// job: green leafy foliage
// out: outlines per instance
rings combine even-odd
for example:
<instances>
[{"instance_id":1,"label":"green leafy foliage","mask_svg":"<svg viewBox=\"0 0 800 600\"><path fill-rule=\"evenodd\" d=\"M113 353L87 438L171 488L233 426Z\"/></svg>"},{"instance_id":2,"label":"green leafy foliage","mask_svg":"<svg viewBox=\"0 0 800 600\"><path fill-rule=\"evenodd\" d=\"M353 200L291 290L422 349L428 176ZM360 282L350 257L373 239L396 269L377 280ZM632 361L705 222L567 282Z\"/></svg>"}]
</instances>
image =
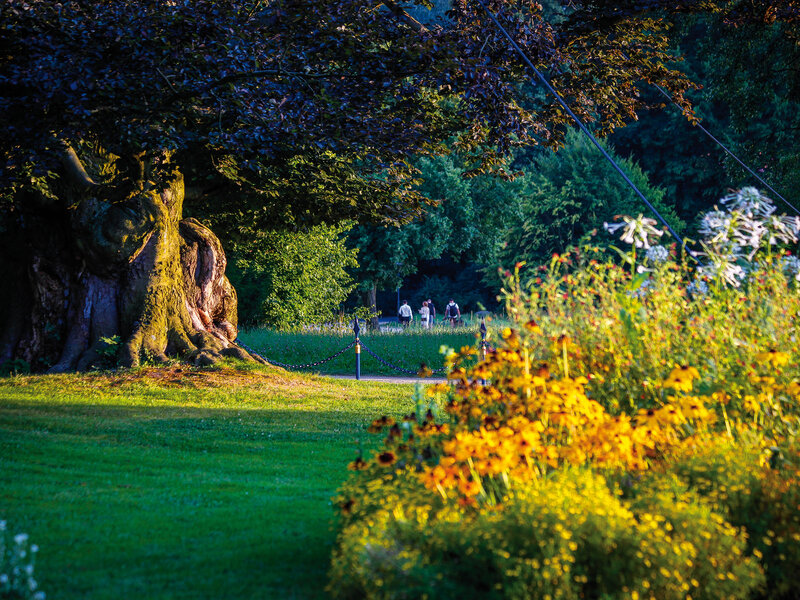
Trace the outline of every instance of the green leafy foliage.
<instances>
[{"instance_id":1,"label":"green leafy foliage","mask_svg":"<svg viewBox=\"0 0 800 600\"><path fill-rule=\"evenodd\" d=\"M409 293L413 304L429 298L442 302L455 295L463 310L477 310L482 306L495 305L496 290L487 287L481 270L488 265L494 266L498 261L497 255L507 228L520 215L521 192L526 185L524 177L509 179L483 175L466 177L468 166L465 160L454 155L435 157L419 157L414 163L419 170L418 192L434 203L419 220L399 228L391 228L362 226L356 229L350 239L350 245L359 249L359 267L355 275L364 289L373 286L384 289L394 289L404 278L416 274L423 266L429 271Z\"/></svg>"},{"instance_id":2,"label":"green leafy foliage","mask_svg":"<svg viewBox=\"0 0 800 600\"><path fill-rule=\"evenodd\" d=\"M800 145L797 140L800 69L798 69L797 22L781 22L774 19L790 3L783 3L771 17L738 19L734 28L728 15L716 14L681 18L671 35L673 46L685 59L681 67L693 81L703 84L703 88L690 93L695 115L707 129L792 203L799 202L797 179ZM666 103L665 109L639 113L639 121L617 131L610 138L621 154L634 156L653 182L664 189L680 217L689 219L702 210L708 210L729 188L760 184L700 130L690 124L677 108ZM741 16L767 3L736 3ZM659 97L655 90L646 86L643 91L655 99Z\"/></svg>"},{"instance_id":3,"label":"green leafy foliage","mask_svg":"<svg viewBox=\"0 0 800 600\"><path fill-rule=\"evenodd\" d=\"M339 500L350 508L354 517L346 515L332 563L330 591L334 598L389 599L408 593L409 597L523 599L548 597L571 600L581 598L698 598L745 597L765 580L758 561L746 555L746 537L695 495L685 492L679 495L653 494L635 504L625 500L601 477L582 470L567 470L537 484L518 488L505 499L502 507L472 512L441 504L440 500L402 471L392 480L375 477L373 486L360 485L355 477L340 492Z\"/></svg>"},{"instance_id":4,"label":"green leafy foliage","mask_svg":"<svg viewBox=\"0 0 800 600\"><path fill-rule=\"evenodd\" d=\"M529 76L502 36L486 36L490 17L469 3L452 3L444 26L423 26L392 0L378 6L366 1L274 4L251 0L181 2L170 6L136 0L54 4L48 0L13 0L4 7L0 38L5 55L0 104L4 134L1 150L6 167L0 175L0 189L17 190L58 170L63 143L93 142L118 156L121 178L115 182L125 195L134 156L156 163L166 150L203 193L214 189L216 197L238 196L239 211L254 219L286 185L288 172L306 172L298 187L313 191L277 203L277 212L289 211L289 221L304 223L336 214L330 200L348 219L360 214L391 221L408 219L418 208L417 199L403 195L410 189L408 156L418 151L435 154L458 148L470 154L479 169L499 167L498 159L515 145L543 142L557 146L568 118L551 98L531 107L517 101L517 85ZM606 130L633 119L635 109L646 105L635 86L639 80L658 81L681 97L692 84L674 68L662 22L648 17L668 4L653 0L637 10L612 10L589 3L548 22L538 1L497 2L502 22L543 69L569 62L570 69L554 75L565 96L583 98L576 110ZM373 188L376 201L360 193L354 206L344 194L324 190L360 178L360 192ZM594 50L613 39L624 44L639 62Z\"/></svg>"},{"instance_id":5,"label":"green leafy foliage","mask_svg":"<svg viewBox=\"0 0 800 600\"><path fill-rule=\"evenodd\" d=\"M654 495L673 494L678 490L689 490L735 527L744 529L747 534L747 551L757 557L763 564L766 576L765 594L757 597L786 599L796 597L800 591L795 574L800 567L800 515L797 509L800 494L798 489L797 447L790 448L788 456L769 461L769 468L754 468L770 451L760 447L756 439L750 439L738 444L729 442L712 445L679 455L668 473L657 471L649 474L625 493L638 497L635 502L649 502ZM703 545L717 542L711 539Z\"/></svg>"},{"instance_id":6,"label":"green leafy foliage","mask_svg":"<svg viewBox=\"0 0 800 600\"><path fill-rule=\"evenodd\" d=\"M333 320L337 315L340 305L354 288L354 284L347 270L356 266L356 251L345 247L344 236L348 230L347 225L332 226L318 225L304 232L254 232L252 238L234 246L228 275L238 291L240 322L247 324L265 324L279 328L287 328L300 324L317 324Z\"/></svg>"},{"instance_id":7,"label":"green leafy foliage","mask_svg":"<svg viewBox=\"0 0 800 600\"><path fill-rule=\"evenodd\" d=\"M553 253L562 251L619 214L649 213L647 208L579 130L571 130L567 135L565 146L558 152L538 155L524 170L527 184L523 192L522 219L512 223L504 239L505 246L500 254L502 263L509 266L521 260L533 265L546 263ZM665 200L663 190L652 186L644 172L633 161L621 159L620 164L635 184L676 230L683 230L683 223Z\"/></svg>"}]
</instances>

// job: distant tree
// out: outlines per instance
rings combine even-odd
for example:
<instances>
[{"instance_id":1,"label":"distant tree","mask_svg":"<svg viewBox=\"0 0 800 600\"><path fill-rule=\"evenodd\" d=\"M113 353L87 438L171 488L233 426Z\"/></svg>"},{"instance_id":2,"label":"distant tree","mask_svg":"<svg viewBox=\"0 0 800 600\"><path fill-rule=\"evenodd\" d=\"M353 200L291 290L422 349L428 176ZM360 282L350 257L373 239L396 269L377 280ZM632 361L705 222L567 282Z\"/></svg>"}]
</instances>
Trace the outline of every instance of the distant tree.
<instances>
[{"instance_id":1,"label":"distant tree","mask_svg":"<svg viewBox=\"0 0 800 600\"><path fill-rule=\"evenodd\" d=\"M355 229L350 239L350 246L359 249L359 268L355 271L360 287L366 293L365 304L374 308L376 289L395 289L404 278L417 273L421 263L447 256L455 262L449 272L438 274L426 288L439 297L458 291L469 292L474 304L486 300L479 270L486 265L495 265L506 227L519 216L520 190L525 188L524 177L511 180L487 175L465 177L469 166L456 156L418 157L413 163L419 171L419 193L435 202L420 219L398 228L361 226Z\"/></svg>"},{"instance_id":2,"label":"distant tree","mask_svg":"<svg viewBox=\"0 0 800 600\"><path fill-rule=\"evenodd\" d=\"M229 276L238 293L240 321L249 325L260 324L283 328L305 323L321 323L335 319L339 308L355 286L348 270L357 266L356 251L346 248L344 239L349 226L343 225L335 226L317 225L304 232L267 232L255 233L245 242L235 245L231 253Z\"/></svg>"},{"instance_id":3,"label":"distant tree","mask_svg":"<svg viewBox=\"0 0 800 600\"><path fill-rule=\"evenodd\" d=\"M767 26L750 22L742 23L733 29L719 19L706 18L696 19L696 26L703 34L698 37L697 52L702 65L705 98L730 126L726 132L734 151L738 153L766 180L794 203L800 203L800 70L800 18L793 23L774 22ZM748 185L762 186L731 159L722 154L729 187ZM708 144L710 150L720 153L715 147ZM725 195L726 189L718 194Z\"/></svg>"},{"instance_id":4,"label":"distant tree","mask_svg":"<svg viewBox=\"0 0 800 600\"><path fill-rule=\"evenodd\" d=\"M392 289L399 288L403 278L416 272L420 261L438 258L451 245L468 243L473 235L466 226L465 214L471 207L468 191L468 184L452 166L452 160L446 156L433 159L419 158L419 165L422 169L422 181L420 191L439 203L417 221L398 227L363 225L354 228L349 237L348 245L358 250L358 267L354 274L363 295L364 304L373 311L372 326L377 327L376 293L378 289Z\"/></svg>"},{"instance_id":5,"label":"distant tree","mask_svg":"<svg viewBox=\"0 0 800 600\"><path fill-rule=\"evenodd\" d=\"M797 132L800 127L800 46L796 43L800 29L797 22L763 20L765 13L753 13L758 3L740 3L734 27L730 27L732 18L730 14L694 15L681 19L671 35L673 46L685 59L681 67L693 81L703 85L702 89L690 93L696 114L704 126L795 205L800 202L800 143ZM615 132L610 139L621 154L633 156L655 184L663 188L679 215L687 221L713 206L730 189L761 184L698 129L689 124L677 109L668 105L661 109L641 113L638 121ZM655 89L645 86L643 91L658 99ZM779 8L787 10L792 6L788 4Z\"/></svg>"},{"instance_id":6,"label":"distant tree","mask_svg":"<svg viewBox=\"0 0 800 600\"><path fill-rule=\"evenodd\" d=\"M525 260L530 264L540 264L547 261L553 252L561 252L592 230L601 227L605 221L612 221L615 215L624 214L635 216L648 211L641 201L604 159L597 149L576 129L567 134L565 146L558 152L543 154L524 169L529 174L528 185L523 197L522 218L508 229L500 255L501 263L506 266ZM664 191L649 184L645 174L634 162L616 157L629 177L678 232L685 226L664 198Z\"/></svg>"}]
</instances>

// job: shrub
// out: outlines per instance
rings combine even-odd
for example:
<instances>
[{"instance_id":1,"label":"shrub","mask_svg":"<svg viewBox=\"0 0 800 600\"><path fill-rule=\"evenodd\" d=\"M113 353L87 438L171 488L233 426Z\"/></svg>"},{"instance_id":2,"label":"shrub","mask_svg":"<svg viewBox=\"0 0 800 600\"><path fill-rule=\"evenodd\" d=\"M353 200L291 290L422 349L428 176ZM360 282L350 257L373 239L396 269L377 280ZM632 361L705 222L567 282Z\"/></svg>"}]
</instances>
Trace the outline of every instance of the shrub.
<instances>
[{"instance_id":1,"label":"shrub","mask_svg":"<svg viewBox=\"0 0 800 600\"><path fill-rule=\"evenodd\" d=\"M734 526L746 530L749 552L759 559L766 573L766 599L795 598L800 596L800 583L795 576L800 570L800 480L797 467L800 455L796 446L764 448L757 438L752 438L736 443L726 439L679 453L669 467L671 474L683 485L699 494ZM643 495L645 487L636 492Z\"/></svg>"},{"instance_id":2,"label":"shrub","mask_svg":"<svg viewBox=\"0 0 800 600\"><path fill-rule=\"evenodd\" d=\"M593 598L743 598L764 581L757 560L744 556L745 537L690 493L685 493L676 501L667 494L654 495L646 504L628 505L601 477L586 470L565 469L546 480L539 480L514 489L500 505L473 510L457 503L444 506L418 488L412 498L385 496L368 518L353 520L342 531L333 562L329 590L335 598L543 598L564 599Z\"/></svg>"},{"instance_id":3,"label":"shrub","mask_svg":"<svg viewBox=\"0 0 800 600\"><path fill-rule=\"evenodd\" d=\"M343 237L350 227L318 225L302 232L256 232L249 241L235 244L230 257L229 277L239 293L240 322L248 325L265 324L273 327L286 328L303 323L317 324L334 320L343 302L355 286L346 269L356 266L355 251L346 249Z\"/></svg>"},{"instance_id":4,"label":"shrub","mask_svg":"<svg viewBox=\"0 0 800 600\"><path fill-rule=\"evenodd\" d=\"M505 329L500 347L489 352L485 360L476 361L474 350L466 348L451 358L450 384L430 387L430 395L443 394L448 422L437 424L433 411L422 406L399 423L388 417L377 418L369 428L386 436L383 447L368 460L360 457L350 465L355 472L336 499L345 516L331 572L331 592L341 598L498 597L506 598L657 597L745 597L764 582L759 561L746 554L746 536L687 486L672 495L663 490L625 500L605 483L602 472L620 480L655 465L667 468L674 449L701 446L711 439L713 418L698 397L686 395L698 373L694 368L674 368L664 383L678 394L671 403L635 414L612 416L584 393L585 378L551 378L545 367L535 367L530 358L530 340L542 333L530 322L518 331Z\"/></svg>"},{"instance_id":5,"label":"shrub","mask_svg":"<svg viewBox=\"0 0 800 600\"><path fill-rule=\"evenodd\" d=\"M784 269L783 254L753 252L744 279L730 283L721 273L700 282L695 267L652 252L638 257L636 244L647 250L652 232L644 219L627 219L623 235L635 244L619 266L588 245L552 260L529 285L522 284L519 265L508 275L504 290L510 323L483 358L467 346L449 358L449 384L430 387L428 394L445 408L444 420L423 406L400 423L383 416L369 428L385 435L384 446L371 457L361 457L350 466L356 471L340 491L339 504L346 513L333 560L331 591L343 597L470 597L474 588L480 597L527 598L792 598L800 596L793 574L800 571L800 501L797 433L800 427L800 369L793 353L800 302L793 276Z\"/></svg>"}]
</instances>

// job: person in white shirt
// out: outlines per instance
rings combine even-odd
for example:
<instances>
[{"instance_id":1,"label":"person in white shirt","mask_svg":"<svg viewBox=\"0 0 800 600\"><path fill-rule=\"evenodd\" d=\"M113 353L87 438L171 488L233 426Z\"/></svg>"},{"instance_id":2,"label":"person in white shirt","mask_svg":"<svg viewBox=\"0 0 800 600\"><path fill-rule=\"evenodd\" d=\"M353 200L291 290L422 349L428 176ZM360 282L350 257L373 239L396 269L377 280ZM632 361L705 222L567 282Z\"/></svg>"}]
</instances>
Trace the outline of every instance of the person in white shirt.
<instances>
[{"instance_id":1,"label":"person in white shirt","mask_svg":"<svg viewBox=\"0 0 800 600\"><path fill-rule=\"evenodd\" d=\"M413 318L413 314L412 310L408 304L408 300L405 300L399 309L398 314L400 323L405 329L409 326Z\"/></svg>"},{"instance_id":2,"label":"person in white shirt","mask_svg":"<svg viewBox=\"0 0 800 600\"><path fill-rule=\"evenodd\" d=\"M427 301L424 301L421 308L419 310L421 317L421 321L422 327L426 329L430 327L430 310Z\"/></svg>"}]
</instances>

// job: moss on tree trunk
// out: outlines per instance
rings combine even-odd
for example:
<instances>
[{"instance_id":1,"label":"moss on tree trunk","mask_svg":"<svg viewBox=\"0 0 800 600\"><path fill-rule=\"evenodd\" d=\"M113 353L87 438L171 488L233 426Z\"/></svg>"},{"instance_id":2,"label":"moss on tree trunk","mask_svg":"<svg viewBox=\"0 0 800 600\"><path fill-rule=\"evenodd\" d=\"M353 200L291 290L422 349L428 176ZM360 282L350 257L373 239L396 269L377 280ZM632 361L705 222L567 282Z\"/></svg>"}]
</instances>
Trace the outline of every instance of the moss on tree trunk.
<instances>
[{"instance_id":1,"label":"moss on tree trunk","mask_svg":"<svg viewBox=\"0 0 800 600\"><path fill-rule=\"evenodd\" d=\"M139 156L126 161L99 151L77 153L66 146L64 154L64 171L56 186L26 194L19 214L4 215L2 226L6 231L0 268L7 284L0 294L2 329L0 336L0 362L22 358L38 370L62 371L87 369L107 361L108 339L118 339L118 362L125 366L136 366L143 360L162 362L172 355L199 364L210 364L227 355L249 360L254 358L233 343L237 336L236 293L224 274L226 262L220 242L210 230L194 219L183 219L184 179L164 155L154 160Z\"/></svg>"}]
</instances>

